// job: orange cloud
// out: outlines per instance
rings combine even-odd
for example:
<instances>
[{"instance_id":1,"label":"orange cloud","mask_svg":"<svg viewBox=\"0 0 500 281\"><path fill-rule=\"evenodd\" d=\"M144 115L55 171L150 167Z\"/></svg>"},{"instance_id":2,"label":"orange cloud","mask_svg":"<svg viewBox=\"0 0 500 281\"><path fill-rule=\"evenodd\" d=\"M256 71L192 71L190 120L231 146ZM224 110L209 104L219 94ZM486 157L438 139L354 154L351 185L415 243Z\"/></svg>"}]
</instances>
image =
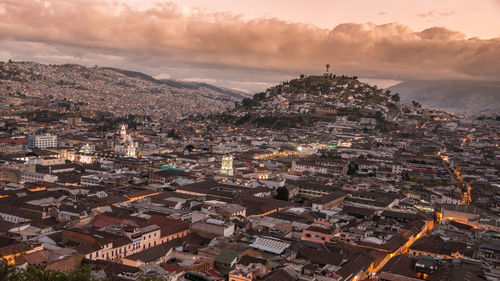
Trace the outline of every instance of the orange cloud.
<instances>
[{"instance_id":1,"label":"orange cloud","mask_svg":"<svg viewBox=\"0 0 500 281\"><path fill-rule=\"evenodd\" d=\"M172 63L210 68L267 69L292 73L299 72L319 72L325 63L330 63L335 71L367 76L400 79L414 78L425 79L445 78L450 79L500 79L500 38L488 40L466 39L463 34L440 27L431 28L418 33L405 26L395 23L382 25L346 23L329 30L300 23L290 23L274 18L247 20L242 16L225 13L210 13L203 10L186 8L168 3L158 4L153 8L142 10L112 1L86 0L21 1L15 0L3 0L0 4L0 45L10 46L10 52L26 49L26 43L50 49L50 55L83 57L94 56L105 59L100 65L106 64L105 58L111 56L120 60L153 68ZM49 51L31 47L32 54Z\"/></svg>"}]
</instances>

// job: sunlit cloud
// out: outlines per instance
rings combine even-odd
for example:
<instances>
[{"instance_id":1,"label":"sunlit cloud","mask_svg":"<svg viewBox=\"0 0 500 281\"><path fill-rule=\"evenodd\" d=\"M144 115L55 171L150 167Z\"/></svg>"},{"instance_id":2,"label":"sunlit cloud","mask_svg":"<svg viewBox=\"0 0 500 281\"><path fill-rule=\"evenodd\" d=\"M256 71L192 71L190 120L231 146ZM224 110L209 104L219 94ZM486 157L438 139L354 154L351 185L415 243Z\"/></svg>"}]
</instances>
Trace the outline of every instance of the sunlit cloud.
<instances>
[{"instance_id":1,"label":"sunlit cloud","mask_svg":"<svg viewBox=\"0 0 500 281\"><path fill-rule=\"evenodd\" d=\"M451 16L455 14L455 12L447 10L438 11L434 10L424 13L417 14L418 17L425 18L430 18L435 19L437 18Z\"/></svg>"},{"instance_id":2,"label":"sunlit cloud","mask_svg":"<svg viewBox=\"0 0 500 281\"><path fill-rule=\"evenodd\" d=\"M191 82L195 82L211 84L215 84L217 81L216 79L206 78L199 78L192 77L188 78L181 79L182 81Z\"/></svg>"},{"instance_id":3,"label":"sunlit cloud","mask_svg":"<svg viewBox=\"0 0 500 281\"><path fill-rule=\"evenodd\" d=\"M171 75L165 73L161 73L159 74L154 76L154 78L159 80L166 79L170 79L171 77Z\"/></svg>"},{"instance_id":4,"label":"sunlit cloud","mask_svg":"<svg viewBox=\"0 0 500 281\"><path fill-rule=\"evenodd\" d=\"M378 25L370 23L348 23L339 25L331 29L320 28L309 24L287 22L276 18L249 19L242 15L214 12L168 3L159 3L140 9L135 6L112 1L84 0L65 1L3 0L0 6L0 54L4 59L8 57L37 60L45 62L67 61L88 64L109 65L135 68L156 75L167 73L177 79L187 79L197 77L205 82L240 81L238 88L245 88L244 83L261 80L265 83L269 83L268 77L286 77L300 73L321 73L326 63L331 64L334 72L374 78L385 78L397 80L412 79L474 79L495 80L500 78L500 38L485 40L476 38L468 39L462 33L439 27L418 31L397 23ZM431 15L446 16L447 11L438 11ZM252 77L241 79L236 78L245 74ZM262 74L266 70L274 75Z\"/></svg>"}]
</instances>

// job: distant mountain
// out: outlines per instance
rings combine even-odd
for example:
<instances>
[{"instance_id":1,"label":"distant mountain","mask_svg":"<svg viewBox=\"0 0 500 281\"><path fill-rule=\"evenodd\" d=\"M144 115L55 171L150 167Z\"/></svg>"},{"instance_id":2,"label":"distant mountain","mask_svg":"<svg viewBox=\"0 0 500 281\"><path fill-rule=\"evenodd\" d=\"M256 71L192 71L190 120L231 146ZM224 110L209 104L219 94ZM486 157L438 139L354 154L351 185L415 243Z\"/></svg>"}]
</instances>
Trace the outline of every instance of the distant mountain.
<instances>
[{"instance_id":1,"label":"distant mountain","mask_svg":"<svg viewBox=\"0 0 500 281\"><path fill-rule=\"evenodd\" d=\"M150 81L157 84L165 84L171 87L181 89L187 89L196 90L207 89L212 90L219 93L227 95L229 99L242 99L248 97L248 94L243 92L225 88L212 85L207 83L186 81L166 79L156 79L146 74L139 72L131 71L108 67L103 67L103 69L107 69L115 71L123 74L133 78L137 78Z\"/></svg>"},{"instance_id":2,"label":"distant mountain","mask_svg":"<svg viewBox=\"0 0 500 281\"><path fill-rule=\"evenodd\" d=\"M112 113L117 116L125 116L130 114L150 116L162 119L175 119L190 115L220 112L234 106L234 102L238 101L250 95L242 92L218 87L204 83L188 82L173 80L159 80L143 73L113 68L87 67L73 64L55 65L49 65L31 62L0 62L0 98L19 97L64 101L77 104L83 110L94 110Z\"/></svg>"},{"instance_id":3,"label":"distant mountain","mask_svg":"<svg viewBox=\"0 0 500 281\"><path fill-rule=\"evenodd\" d=\"M445 111L459 113L466 113L474 115L487 114L485 115L496 114L500 114L500 81L406 81L388 88L393 93L400 93L402 102L410 102L414 100L429 108L438 108Z\"/></svg>"}]
</instances>

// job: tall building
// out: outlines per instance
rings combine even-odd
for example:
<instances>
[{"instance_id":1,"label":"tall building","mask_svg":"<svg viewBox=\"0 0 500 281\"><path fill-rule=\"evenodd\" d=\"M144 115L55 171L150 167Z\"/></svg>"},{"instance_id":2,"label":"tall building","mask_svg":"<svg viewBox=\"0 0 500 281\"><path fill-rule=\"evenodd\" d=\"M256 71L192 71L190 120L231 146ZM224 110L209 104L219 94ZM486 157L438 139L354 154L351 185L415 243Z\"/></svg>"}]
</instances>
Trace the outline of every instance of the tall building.
<instances>
[{"instance_id":1,"label":"tall building","mask_svg":"<svg viewBox=\"0 0 500 281\"><path fill-rule=\"evenodd\" d=\"M223 156L222 160L220 172L222 174L233 176L234 172L233 171L233 156L229 153L227 153Z\"/></svg>"},{"instance_id":2,"label":"tall building","mask_svg":"<svg viewBox=\"0 0 500 281\"><path fill-rule=\"evenodd\" d=\"M133 140L131 135L127 133L127 131L125 125L126 124L122 124L121 128L120 128L118 140L117 144L115 144L115 152L116 152L125 156L130 157L136 157L136 149L137 145Z\"/></svg>"},{"instance_id":3,"label":"tall building","mask_svg":"<svg viewBox=\"0 0 500 281\"><path fill-rule=\"evenodd\" d=\"M41 149L57 147L57 136L55 135L45 134L47 135L29 135L28 138L28 148L32 149L35 148L41 148Z\"/></svg>"}]
</instances>

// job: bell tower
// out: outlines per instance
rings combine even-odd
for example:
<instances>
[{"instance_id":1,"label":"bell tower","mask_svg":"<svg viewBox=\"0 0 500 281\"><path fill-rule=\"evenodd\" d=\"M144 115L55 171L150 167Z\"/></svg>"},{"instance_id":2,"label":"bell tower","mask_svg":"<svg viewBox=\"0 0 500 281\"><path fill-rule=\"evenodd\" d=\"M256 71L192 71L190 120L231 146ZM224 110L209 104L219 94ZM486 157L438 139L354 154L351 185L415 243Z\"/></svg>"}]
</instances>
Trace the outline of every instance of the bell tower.
<instances>
[{"instance_id":1,"label":"bell tower","mask_svg":"<svg viewBox=\"0 0 500 281\"><path fill-rule=\"evenodd\" d=\"M120 135L123 136L127 134L125 123L124 125L123 123L120 129Z\"/></svg>"},{"instance_id":2,"label":"bell tower","mask_svg":"<svg viewBox=\"0 0 500 281\"><path fill-rule=\"evenodd\" d=\"M230 153L226 153L223 157L222 159L220 173L226 175L232 176L234 175L233 168L233 157Z\"/></svg>"}]
</instances>

